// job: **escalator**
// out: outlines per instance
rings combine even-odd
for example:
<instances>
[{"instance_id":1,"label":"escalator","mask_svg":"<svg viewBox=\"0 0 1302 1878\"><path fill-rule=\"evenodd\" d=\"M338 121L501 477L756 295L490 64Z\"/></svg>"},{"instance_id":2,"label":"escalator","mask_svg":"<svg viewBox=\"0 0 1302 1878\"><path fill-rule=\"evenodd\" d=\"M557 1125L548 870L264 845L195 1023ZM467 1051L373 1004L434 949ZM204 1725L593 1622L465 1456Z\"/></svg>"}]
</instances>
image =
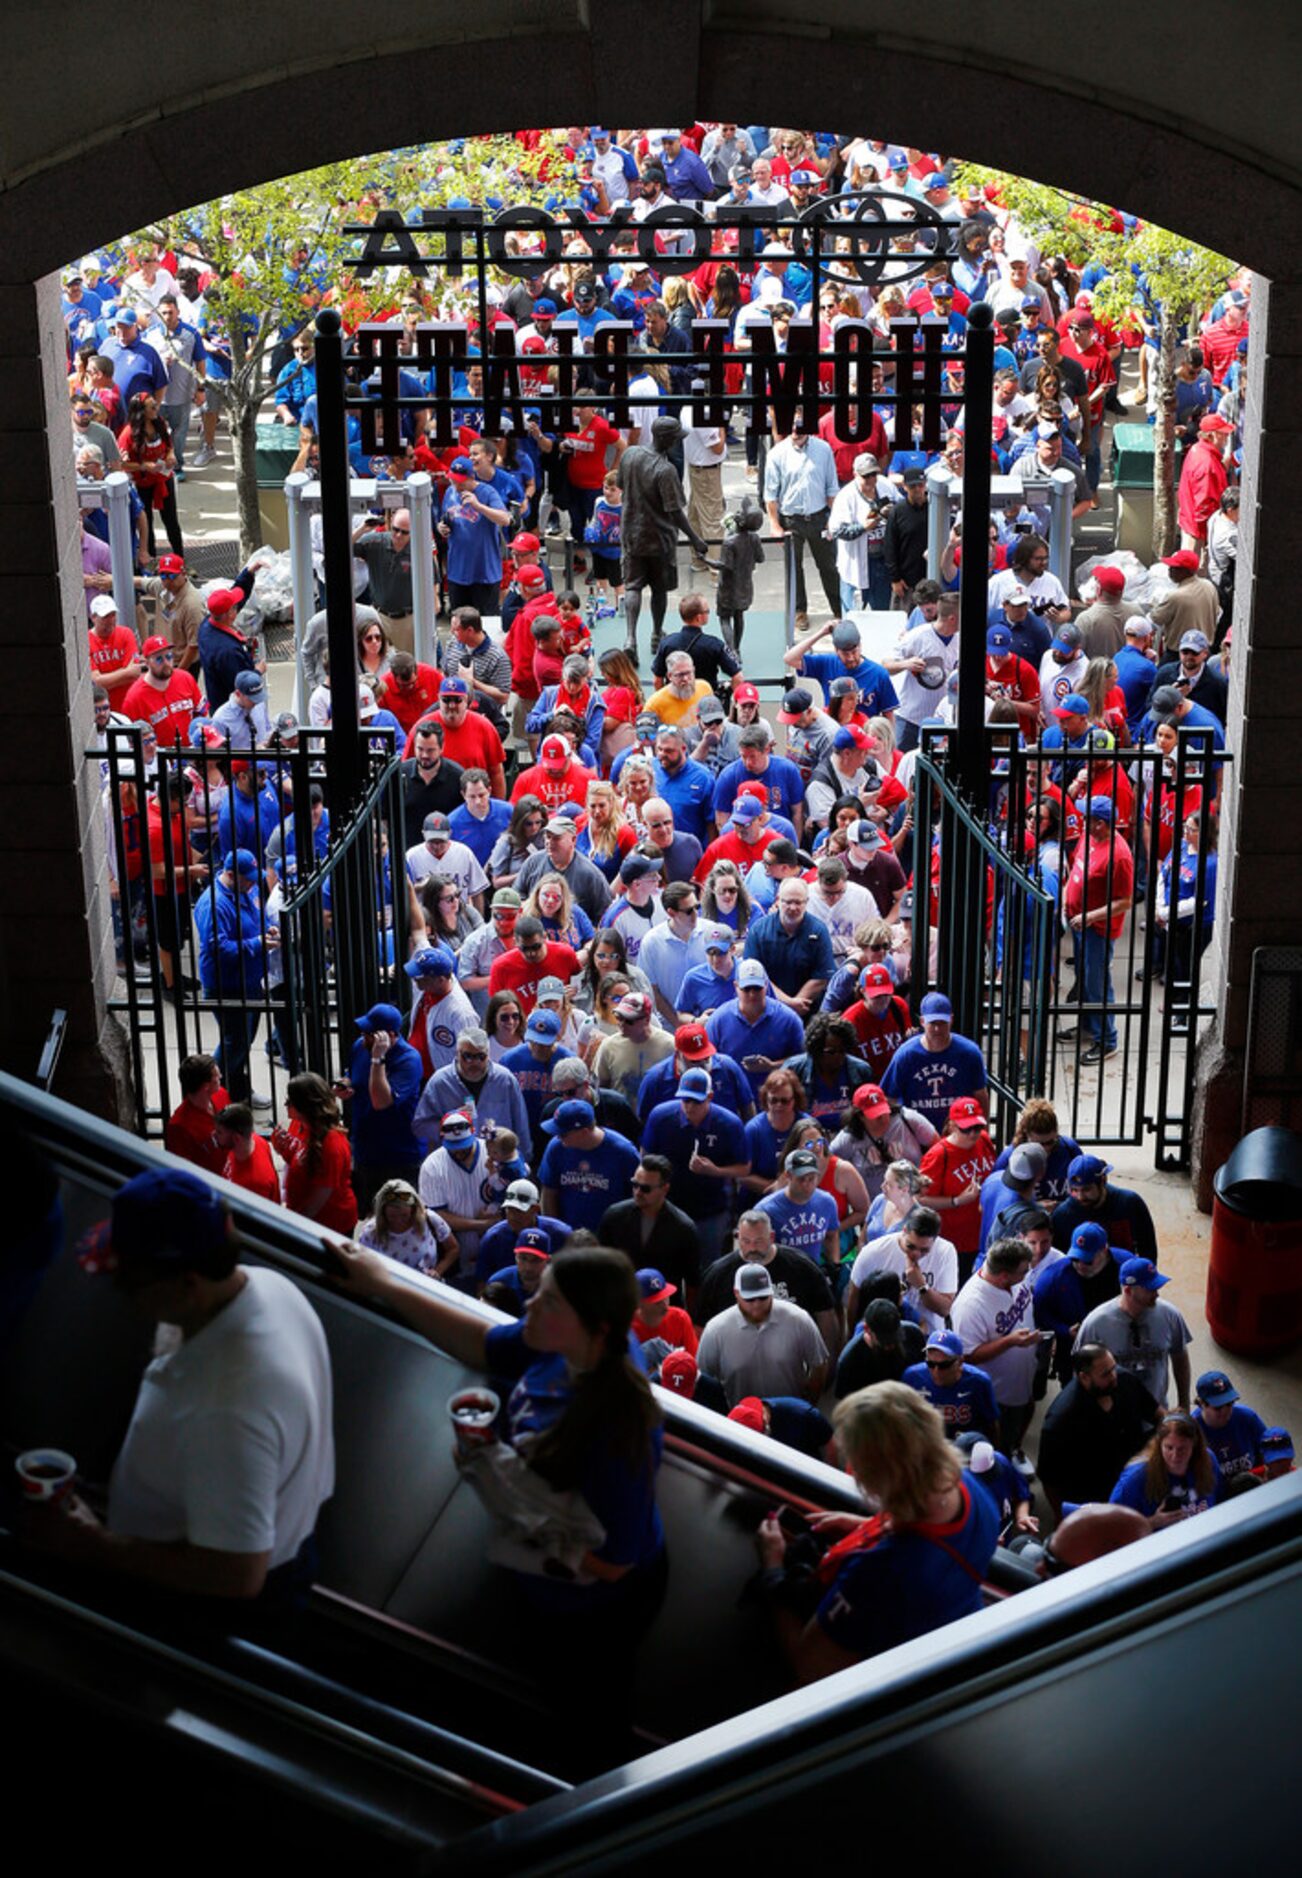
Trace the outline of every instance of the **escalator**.
<instances>
[{"instance_id":1,"label":"escalator","mask_svg":"<svg viewBox=\"0 0 1302 1878\"><path fill-rule=\"evenodd\" d=\"M1071 1576L1000 1601L978 1616L802 1693L785 1695L762 1612L738 1597L754 1566L753 1528L769 1506L858 1507L847 1477L670 1396L659 1494L671 1559L670 1594L640 1657L635 1709L641 1756L615 1774L577 1784L542 1691L521 1677L503 1645L502 1611L510 1580L482 1562L486 1516L452 1464L445 1405L467 1373L372 1305L339 1295L323 1276L317 1240L292 1216L228 1188L246 1259L269 1263L299 1284L323 1320L334 1364L338 1487L320 1522L321 1570L302 1627L287 1648L173 1634L161 1612L119 1609L84 1580L55 1572L0 1541L0 1656L11 1713L25 1716L16 1765L39 1782L52 1730L110 1834L133 1769L167 1770L150 1788L151 1817L203 1790L221 1795L205 1825L205 1846L219 1863L253 1833L330 1867L491 1872L634 1871L675 1850L809 1858L812 1840L849 1845L864 1831L865 1801L923 1822L957 1800L965 1855L973 1835L1014 1870L1028 1802L1052 1811L1073 1791L1087 1821L1133 1746L1144 1769L1164 1736L1224 1757L1229 1737L1275 1804L1237 1812L1234 1845L1265 1844L1289 1787L1272 1772L1299 1717L1291 1659L1302 1562L1302 1489L1287 1479ZM88 1479L104 1479L126 1426L151 1334L113 1288L90 1282L67 1251L50 1266L0 1369L0 1436L10 1451L38 1443L68 1448ZM111 1191L160 1152L29 1088L0 1077L0 1126L20 1127L58 1171L70 1243L106 1211ZM1187 1863L1214 1841L1198 1806L1154 1809L1153 1832L1175 1833ZM1098 1872L1098 1847L1082 1832L1054 1851L1054 1866Z\"/></svg>"}]
</instances>

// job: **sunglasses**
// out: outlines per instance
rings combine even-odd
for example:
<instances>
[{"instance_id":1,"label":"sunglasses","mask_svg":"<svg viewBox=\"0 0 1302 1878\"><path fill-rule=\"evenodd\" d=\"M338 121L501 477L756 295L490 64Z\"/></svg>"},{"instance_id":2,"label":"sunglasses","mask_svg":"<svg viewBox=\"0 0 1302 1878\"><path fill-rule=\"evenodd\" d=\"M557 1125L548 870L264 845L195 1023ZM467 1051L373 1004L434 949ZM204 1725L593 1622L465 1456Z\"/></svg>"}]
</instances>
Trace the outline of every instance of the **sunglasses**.
<instances>
[{"instance_id":1,"label":"sunglasses","mask_svg":"<svg viewBox=\"0 0 1302 1878\"><path fill-rule=\"evenodd\" d=\"M943 1358L935 1357L928 1357L924 1360L928 1369L939 1369L948 1367L961 1359L947 1356Z\"/></svg>"},{"instance_id":2,"label":"sunglasses","mask_svg":"<svg viewBox=\"0 0 1302 1878\"><path fill-rule=\"evenodd\" d=\"M635 1181L630 1182L631 1187L631 1191L645 1193L655 1191L657 1183L645 1181Z\"/></svg>"}]
</instances>

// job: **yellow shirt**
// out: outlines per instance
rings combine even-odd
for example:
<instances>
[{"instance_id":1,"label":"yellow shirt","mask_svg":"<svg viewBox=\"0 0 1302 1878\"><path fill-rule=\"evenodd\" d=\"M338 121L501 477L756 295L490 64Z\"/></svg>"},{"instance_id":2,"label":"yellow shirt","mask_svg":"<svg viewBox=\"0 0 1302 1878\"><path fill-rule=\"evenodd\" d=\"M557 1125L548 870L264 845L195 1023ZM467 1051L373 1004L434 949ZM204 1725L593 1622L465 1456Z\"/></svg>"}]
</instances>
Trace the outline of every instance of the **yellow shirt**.
<instances>
[{"instance_id":1,"label":"yellow shirt","mask_svg":"<svg viewBox=\"0 0 1302 1878\"><path fill-rule=\"evenodd\" d=\"M675 726L685 722L695 723L700 702L711 695L711 687L702 679L697 679L692 696L685 699L680 697L667 685L650 696L644 706L645 710L657 716L663 724Z\"/></svg>"}]
</instances>

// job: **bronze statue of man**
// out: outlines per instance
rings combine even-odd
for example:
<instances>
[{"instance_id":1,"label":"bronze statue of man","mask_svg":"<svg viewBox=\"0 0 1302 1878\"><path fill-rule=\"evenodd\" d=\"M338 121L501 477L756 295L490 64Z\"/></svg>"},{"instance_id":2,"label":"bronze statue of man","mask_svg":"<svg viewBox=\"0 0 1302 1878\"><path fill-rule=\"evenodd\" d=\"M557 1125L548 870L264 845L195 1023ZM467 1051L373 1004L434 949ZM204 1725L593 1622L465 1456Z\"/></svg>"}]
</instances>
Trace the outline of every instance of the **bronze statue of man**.
<instances>
[{"instance_id":1,"label":"bronze statue of man","mask_svg":"<svg viewBox=\"0 0 1302 1878\"><path fill-rule=\"evenodd\" d=\"M656 417L651 428L651 445L634 445L621 456L616 472L624 495L621 534L628 652L637 660L637 627L644 589L650 589L652 624L651 653L653 657L662 639L668 594L678 587L677 539L684 535L701 559L707 559L708 547L687 521L685 492L668 452L683 439L683 429L676 417Z\"/></svg>"}]
</instances>

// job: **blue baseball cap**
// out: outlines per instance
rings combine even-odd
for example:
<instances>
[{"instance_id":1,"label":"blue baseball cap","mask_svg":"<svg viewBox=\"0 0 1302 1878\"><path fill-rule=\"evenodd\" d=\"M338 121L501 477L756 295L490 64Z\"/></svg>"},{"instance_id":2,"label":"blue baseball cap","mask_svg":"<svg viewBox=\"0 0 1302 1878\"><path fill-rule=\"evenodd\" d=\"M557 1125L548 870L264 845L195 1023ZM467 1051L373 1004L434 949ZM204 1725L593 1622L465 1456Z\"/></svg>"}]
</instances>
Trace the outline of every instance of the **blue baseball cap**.
<instances>
[{"instance_id":1,"label":"blue baseball cap","mask_svg":"<svg viewBox=\"0 0 1302 1878\"><path fill-rule=\"evenodd\" d=\"M1238 1401L1240 1396L1227 1374L1223 1371L1214 1370L1203 1373L1197 1380L1195 1394L1197 1401L1208 1407L1219 1407Z\"/></svg>"},{"instance_id":2,"label":"blue baseball cap","mask_svg":"<svg viewBox=\"0 0 1302 1878\"><path fill-rule=\"evenodd\" d=\"M748 825L760 819L764 812L763 805L752 796L740 797L735 803L730 818L732 825Z\"/></svg>"},{"instance_id":3,"label":"blue baseball cap","mask_svg":"<svg viewBox=\"0 0 1302 1878\"><path fill-rule=\"evenodd\" d=\"M1114 801L1109 797L1099 795L1089 798L1087 816L1091 819L1098 819L1111 823L1114 818Z\"/></svg>"},{"instance_id":4,"label":"blue baseball cap","mask_svg":"<svg viewBox=\"0 0 1302 1878\"><path fill-rule=\"evenodd\" d=\"M377 1003L366 1013L355 1020L356 1028L363 1033L383 1030L400 1034L402 1027L402 1017L396 1006L388 1003Z\"/></svg>"},{"instance_id":5,"label":"blue baseball cap","mask_svg":"<svg viewBox=\"0 0 1302 1878\"><path fill-rule=\"evenodd\" d=\"M405 974L414 979L424 976L452 976L456 969L456 957L448 947L440 946L420 948L404 966Z\"/></svg>"},{"instance_id":6,"label":"blue baseball cap","mask_svg":"<svg viewBox=\"0 0 1302 1878\"><path fill-rule=\"evenodd\" d=\"M473 479L476 475L473 464L469 458L463 455L455 458L450 465L450 475Z\"/></svg>"},{"instance_id":7,"label":"blue baseball cap","mask_svg":"<svg viewBox=\"0 0 1302 1878\"><path fill-rule=\"evenodd\" d=\"M525 1027L525 1036L528 1041L547 1043L555 1042L559 1038L562 1026L560 1019L552 1009L536 1008L529 1017Z\"/></svg>"},{"instance_id":8,"label":"blue baseball cap","mask_svg":"<svg viewBox=\"0 0 1302 1878\"><path fill-rule=\"evenodd\" d=\"M517 1236L514 1247L514 1253L549 1260L551 1255L551 1243L547 1232L540 1228L534 1227L522 1229Z\"/></svg>"},{"instance_id":9,"label":"blue baseball cap","mask_svg":"<svg viewBox=\"0 0 1302 1878\"><path fill-rule=\"evenodd\" d=\"M750 958L741 960L736 971L735 982L739 990L752 987L768 988L769 982L767 971L759 959Z\"/></svg>"},{"instance_id":10,"label":"blue baseball cap","mask_svg":"<svg viewBox=\"0 0 1302 1878\"><path fill-rule=\"evenodd\" d=\"M961 1338L952 1331L936 1331L928 1338L924 1349L942 1351L950 1358L961 1357L964 1352Z\"/></svg>"},{"instance_id":11,"label":"blue baseball cap","mask_svg":"<svg viewBox=\"0 0 1302 1878\"><path fill-rule=\"evenodd\" d=\"M704 943L707 954L713 952L731 952L734 941L734 935L731 930L725 926L715 926L706 933Z\"/></svg>"},{"instance_id":12,"label":"blue baseball cap","mask_svg":"<svg viewBox=\"0 0 1302 1878\"><path fill-rule=\"evenodd\" d=\"M655 1303L668 1299L677 1293L677 1287L669 1283L664 1274L656 1268L641 1268L635 1274L643 1303Z\"/></svg>"},{"instance_id":13,"label":"blue baseball cap","mask_svg":"<svg viewBox=\"0 0 1302 1878\"><path fill-rule=\"evenodd\" d=\"M815 173L807 169L802 168L790 172L789 179L790 185L796 187L813 187L817 185L820 179Z\"/></svg>"},{"instance_id":14,"label":"blue baseball cap","mask_svg":"<svg viewBox=\"0 0 1302 1878\"><path fill-rule=\"evenodd\" d=\"M1112 1171L1111 1165L1094 1155L1083 1154L1074 1158L1070 1163L1067 1171L1069 1187L1076 1184L1095 1184Z\"/></svg>"},{"instance_id":15,"label":"blue baseball cap","mask_svg":"<svg viewBox=\"0 0 1302 1878\"><path fill-rule=\"evenodd\" d=\"M936 171L926 176L921 183L924 191L948 187L948 182L943 173Z\"/></svg>"},{"instance_id":16,"label":"blue baseball cap","mask_svg":"<svg viewBox=\"0 0 1302 1878\"><path fill-rule=\"evenodd\" d=\"M256 878L259 873L258 862L253 852L245 848L227 852L223 862L223 871L247 878Z\"/></svg>"},{"instance_id":17,"label":"blue baseball cap","mask_svg":"<svg viewBox=\"0 0 1302 1878\"><path fill-rule=\"evenodd\" d=\"M82 1268L93 1275L111 1274L125 1264L148 1265L176 1270L201 1270L220 1251L224 1265L229 1234L227 1210L215 1188L199 1175L183 1168L154 1168L138 1174L120 1188L112 1200L111 1219L98 1225L79 1242L78 1255Z\"/></svg>"},{"instance_id":18,"label":"blue baseball cap","mask_svg":"<svg viewBox=\"0 0 1302 1878\"><path fill-rule=\"evenodd\" d=\"M1295 1457L1293 1440L1287 1429L1281 1426L1267 1428L1259 1439L1258 1445L1264 1464L1282 1460L1293 1461Z\"/></svg>"},{"instance_id":19,"label":"blue baseball cap","mask_svg":"<svg viewBox=\"0 0 1302 1878\"><path fill-rule=\"evenodd\" d=\"M692 1068L684 1072L677 1086L676 1094L678 1098L696 1101L706 1101L711 1098L713 1091L712 1081L707 1070L700 1068Z\"/></svg>"},{"instance_id":20,"label":"blue baseball cap","mask_svg":"<svg viewBox=\"0 0 1302 1878\"><path fill-rule=\"evenodd\" d=\"M1106 1231L1099 1222L1087 1221L1077 1227L1071 1236L1069 1257L1084 1262L1091 1262L1108 1244Z\"/></svg>"},{"instance_id":21,"label":"blue baseball cap","mask_svg":"<svg viewBox=\"0 0 1302 1878\"><path fill-rule=\"evenodd\" d=\"M542 295L533 304L532 311L534 316L553 317L558 313L558 306L555 300L548 295Z\"/></svg>"},{"instance_id":22,"label":"blue baseball cap","mask_svg":"<svg viewBox=\"0 0 1302 1878\"><path fill-rule=\"evenodd\" d=\"M552 1117L542 1123L543 1130L549 1135L558 1136L579 1128L589 1128L595 1126L595 1111L592 1103L582 1099L571 1099L559 1104Z\"/></svg>"},{"instance_id":23,"label":"blue baseball cap","mask_svg":"<svg viewBox=\"0 0 1302 1878\"><path fill-rule=\"evenodd\" d=\"M1006 627L995 626L988 629L987 636L987 653L994 653L1011 650L1012 642L1011 634Z\"/></svg>"},{"instance_id":24,"label":"blue baseball cap","mask_svg":"<svg viewBox=\"0 0 1302 1878\"><path fill-rule=\"evenodd\" d=\"M888 167L893 170L908 169L908 159L903 152L897 151L890 154L888 158Z\"/></svg>"},{"instance_id":25,"label":"blue baseball cap","mask_svg":"<svg viewBox=\"0 0 1302 1878\"><path fill-rule=\"evenodd\" d=\"M458 676L450 676L443 679L440 687L441 695L467 697L469 694L469 687L466 680Z\"/></svg>"},{"instance_id":26,"label":"blue baseball cap","mask_svg":"<svg viewBox=\"0 0 1302 1878\"><path fill-rule=\"evenodd\" d=\"M932 992L924 996L919 1007L920 1015L925 1019L952 1021L953 1015L952 1003L943 993Z\"/></svg>"},{"instance_id":27,"label":"blue baseball cap","mask_svg":"<svg viewBox=\"0 0 1302 1878\"><path fill-rule=\"evenodd\" d=\"M1060 705L1054 707L1054 716L1071 715L1089 716L1090 711L1090 705L1088 700L1082 695L1078 693L1069 693L1063 699Z\"/></svg>"},{"instance_id":28,"label":"blue baseball cap","mask_svg":"<svg viewBox=\"0 0 1302 1878\"><path fill-rule=\"evenodd\" d=\"M1023 311L1031 310L1042 311L1042 303L1039 297L1033 294L1028 294L1023 296L1020 302L1020 306Z\"/></svg>"},{"instance_id":29,"label":"blue baseball cap","mask_svg":"<svg viewBox=\"0 0 1302 1878\"><path fill-rule=\"evenodd\" d=\"M1169 1282L1169 1278L1160 1272L1152 1261L1145 1258L1134 1257L1129 1259L1121 1266L1120 1279L1122 1286L1139 1286L1157 1291Z\"/></svg>"}]
</instances>

